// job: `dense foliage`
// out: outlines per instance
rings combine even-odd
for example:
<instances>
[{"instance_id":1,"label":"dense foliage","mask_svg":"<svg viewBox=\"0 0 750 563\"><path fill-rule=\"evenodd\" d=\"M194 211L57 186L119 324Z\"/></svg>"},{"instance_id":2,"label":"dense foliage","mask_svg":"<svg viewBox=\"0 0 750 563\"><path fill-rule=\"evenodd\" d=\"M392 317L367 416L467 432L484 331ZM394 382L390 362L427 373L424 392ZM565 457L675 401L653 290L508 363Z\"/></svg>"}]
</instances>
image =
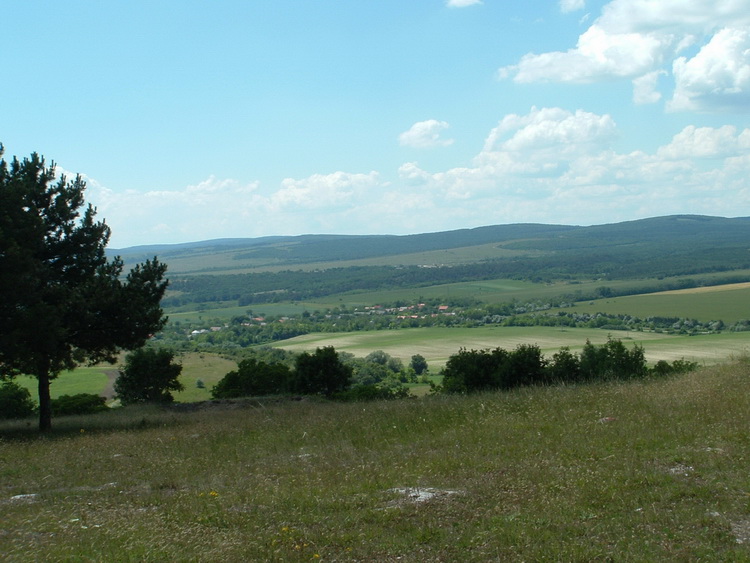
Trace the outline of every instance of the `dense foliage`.
<instances>
[{"instance_id":1,"label":"dense foliage","mask_svg":"<svg viewBox=\"0 0 750 563\"><path fill-rule=\"evenodd\" d=\"M609 338L605 344L595 345L588 340L579 356L564 347L549 360L544 357L537 345L522 344L512 351L497 348L493 350L462 350L450 357L443 371L444 376L442 390L448 393L462 393L496 389L505 390L523 386L608 380L613 379L619 380L640 379L651 373L661 375L685 372L696 368L697 364L683 360L675 361L671 366L665 361L658 363L651 371L647 368L644 351L641 346L636 345L628 349L620 340Z\"/></svg>"},{"instance_id":2,"label":"dense foliage","mask_svg":"<svg viewBox=\"0 0 750 563\"><path fill-rule=\"evenodd\" d=\"M89 361L114 360L119 350L138 348L165 324L160 303L168 283L163 279L166 267L155 259L136 266L123 278L123 263L118 257L108 261L105 251L111 233L107 224L95 220L96 210L90 205L83 210L85 183L79 175L71 182L63 175L57 175L54 164L48 167L40 156L32 154L30 158L9 163L0 159L0 328L0 376L10 377L20 374L34 375L38 381L40 430L50 430L52 413L49 384L60 372Z\"/></svg>"},{"instance_id":3,"label":"dense foliage","mask_svg":"<svg viewBox=\"0 0 750 563\"><path fill-rule=\"evenodd\" d=\"M362 359L345 352L336 352L333 347L318 348L314 354L306 353L299 355L272 348L258 348L248 352L250 356L239 360L238 369L226 374L212 389L212 398L219 399L282 394L319 394L338 399L355 401L398 398L408 396L409 392L404 383L417 381L417 376L411 367L405 368L400 360L380 350L374 352Z\"/></svg>"},{"instance_id":4,"label":"dense foliage","mask_svg":"<svg viewBox=\"0 0 750 563\"><path fill-rule=\"evenodd\" d=\"M91 393L82 393L73 395L62 395L56 399L52 399L52 411L55 416L94 414L108 410L105 397Z\"/></svg>"},{"instance_id":5,"label":"dense foliage","mask_svg":"<svg viewBox=\"0 0 750 563\"><path fill-rule=\"evenodd\" d=\"M332 346L322 347L317 349L313 354L305 352L297 356L291 384L291 388L295 392L303 394L321 394L329 397L338 392L344 391L351 387L353 369L340 361L338 354Z\"/></svg>"},{"instance_id":6,"label":"dense foliage","mask_svg":"<svg viewBox=\"0 0 750 563\"><path fill-rule=\"evenodd\" d=\"M4 381L0 386L0 419L24 418L33 415L36 410L36 406L28 390L12 381Z\"/></svg>"},{"instance_id":7,"label":"dense foliage","mask_svg":"<svg viewBox=\"0 0 750 563\"><path fill-rule=\"evenodd\" d=\"M218 399L279 394L289 392L291 387L291 370L285 365L281 363L268 363L252 358L247 358L239 362L237 370L227 373L213 388L211 392L213 398Z\"/></svg>"},{"instance_id":8,"label":"dense foliage","mask_svg":"<svg viewBox=\"0 0 750 563\"><path fill-rule=\"evenodd\" d=\"M184 388L178 379L183 367L174 361L174 351L147 347L138 349L126 356L124 368L120 372L114 387L116 393L122 404L145 403L168 403L174 401L171 391L180 391Z\"/></svg>"}]
</instances>

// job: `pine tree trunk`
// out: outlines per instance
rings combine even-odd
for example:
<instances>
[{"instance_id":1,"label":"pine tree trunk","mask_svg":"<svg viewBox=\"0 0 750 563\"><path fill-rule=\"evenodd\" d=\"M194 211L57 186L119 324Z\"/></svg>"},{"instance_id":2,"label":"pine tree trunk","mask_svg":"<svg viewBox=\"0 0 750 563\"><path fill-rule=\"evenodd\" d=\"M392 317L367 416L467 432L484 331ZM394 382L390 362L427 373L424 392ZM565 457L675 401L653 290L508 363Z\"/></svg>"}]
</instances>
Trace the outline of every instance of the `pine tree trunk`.
<instances>
[{"instance_id":1,"label":"pine tree trunk","mask_svg":"<svg viewBox=\"0 0 750 563\"><path fill-rule=\"evenodd\" d=\"M52 427L51 423L52 417L50 389L50 380L49 375L46 371L45 373L37 375L38 381L39 415L39 430L42 432L50 431Z\"/></svg>"}]
</instances>

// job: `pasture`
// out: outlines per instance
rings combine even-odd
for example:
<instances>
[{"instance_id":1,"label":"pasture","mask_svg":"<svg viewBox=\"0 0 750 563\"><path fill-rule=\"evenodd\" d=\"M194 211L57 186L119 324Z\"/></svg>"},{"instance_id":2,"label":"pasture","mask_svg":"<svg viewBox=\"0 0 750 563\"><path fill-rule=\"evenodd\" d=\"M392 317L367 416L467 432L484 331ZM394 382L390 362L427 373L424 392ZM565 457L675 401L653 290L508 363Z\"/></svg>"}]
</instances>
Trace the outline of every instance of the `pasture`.
<instances>
[{"instance_id":1,"label":"pasture","mask_svg":"<svg viewBox=\"0 0 750 563\"><path fill-rule=\"evenodd\" d=\"M692 318L702 321L721 320L727 323L734 323L740 320L750 319L750 284L746 283L701 287L648 294L627 296L576 303L572 311L587 313L605 312L607 313L632 315L642 318L653 316L685 318Z\"/></svg>"},{"instance_id":2,"label":"pasture","mask_svg":"<svg viewBox=\"0 0 750 563\"><path fill-rule=\"evenodd\" d=\"M750 487L745 460L750 456L750 363L742 361L671 378L644 382L522 389L512 392L360 404L338 404L310 400L287 402L239 401L193 409L129 407L92 416L58 418L52 435L39 436L22 421L0 423L0 552L8 561L405 561L750 561Z\"/></svg>"}]
</instances>

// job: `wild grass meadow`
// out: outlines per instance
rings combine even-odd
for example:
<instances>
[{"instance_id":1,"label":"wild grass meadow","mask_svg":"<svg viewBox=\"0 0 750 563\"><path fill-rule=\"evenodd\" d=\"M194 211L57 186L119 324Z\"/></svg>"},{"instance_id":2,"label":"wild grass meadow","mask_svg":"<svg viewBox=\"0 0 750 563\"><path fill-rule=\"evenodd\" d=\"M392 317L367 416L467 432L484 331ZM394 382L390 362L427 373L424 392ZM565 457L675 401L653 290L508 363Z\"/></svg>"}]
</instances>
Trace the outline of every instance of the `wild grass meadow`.
<instances>
[{"instance_id":1,"label":"wild grass meadow","mask_svg":"<svg viewBox=\"0 0 750 563\"><path fill-rule=\"evenodd\" d=\"M526 389L511 392L344 405L316 400L243 401L164 408L125 408L95 416L57 418L53 434L38 436L31 420L0 424L0 554L7 561L495 561L750 561L750 435L750 361L740 359L673 378L641 382Z\"/></svg>"}]
</instances>

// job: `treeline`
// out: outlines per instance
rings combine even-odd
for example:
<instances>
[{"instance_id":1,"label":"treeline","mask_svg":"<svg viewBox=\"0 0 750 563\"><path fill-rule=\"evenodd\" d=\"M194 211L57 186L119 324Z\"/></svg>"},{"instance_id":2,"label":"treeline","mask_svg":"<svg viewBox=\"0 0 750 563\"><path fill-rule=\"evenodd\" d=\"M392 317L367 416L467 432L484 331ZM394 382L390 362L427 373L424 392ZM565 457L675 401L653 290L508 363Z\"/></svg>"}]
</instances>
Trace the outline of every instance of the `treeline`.
<instances>
[{"instance_id":1,"label":"treeline","mask_svg":"<svg viewBox=\"0 0 750 563\"><path fill-rule=\"evenodd\" d=\"M653 369L648 368L643 347L636 345L629 349L619 340L609 338L606 344L596 345L587 340L580 354L573 353L566 347L561 348L551 359L546 359L537 345L523 344L511 351L500 348L492 350L462 350L449 358L443 372L442 390L447 393L461 393L491 390L507 390L524 386L580 383L593 381L642 379L650 374L663 375L694 370L698 364L679 359L671 364L660 360Z\"/></svg>"},{"instance_id":2,"label":"treeline","mask_svg":"<svg viewBox=\"0 0 750 563\"><path fill-rule=\"evenodd\" d=\"M408 389L403 386L411 371L412 382L416 382L416 373L413 366L419 366L426 371L426 363L421 356L415 355L412 359L412 365L406 371L401 362L382 351L374 352L362 360L349 354L340 354L331 346L316 349L314 353L306 352L292 356L294 360L265 358L261 356L245 358L238 363L238 368L228 373L211 389L213 399L237 398L241 397L296 394L303 395L319 395L340 400L364 400L401 398L409 395Z\"/></svg>"},{"instance_id":3,"label":"treeline","mask_svg":"<svg viewBox=\"0 0 750 563\"><path fill-rule=\"evenodd\" d=\"M695 370L699 364L682 359L670 363L663 360L648 368L643 347L636 345L628 348L619 340L610 337L605 344L595 345L588 340L580 353L574 353L566 346L547 359L536 344L522 344L510 351L500 348L480 350L461 349L450 357L441 373L442 385L431 385L434 393L462 393L512 389L525 386L587 383L597 381L642 379L648 376L662 376ZM374 352L363 359L337 352L331 346L296 355L266 357L255 355L239 361L237 370L230 371L211 391L215 399L255 396L299 394L304 395L318 394L333 398L354 400L407 397L409 393L402 383L415 382L420 375L426 383L427 363L421 355L414 355L408 369L398 360L381 351Z\"/></svg>"},{"instance_id":4,"label":"treeline","mask_svg":"<svg viewBox=\"0 0 750 563\"><path fill-rule=\"evenodd\" d=\"M744 248L712 249L704 254L691 252L679 257L648 254L628 257L628 253L615 252L604 255L578 254L574 253L551 257L505 259L453 266L419 267L362 266L311 271L293 271L175 277L170 282L171 295L163 300L163 307L176 307L193 303L235 302L240 306L265 303L312 300L340 293L401 288L415 288L442 284L495 279L518 279L542 282L557 280L573 280L589 277L601 279L604 284L595 291L586 293L574 291L565 296L573 301L688 288L704 285L705 281L688 278L670 281L646 283L642 286L616 290L605 285L607 280L686 276L750 268L750 257ZM748 275L729 274L723 278L711 279L711 285L748 281Z\"/></svg>"},{"instance_id":5,"label":"treeline","mask_svg":"<svg viewBox=\"0 0 750 563\"><path fill-rule=\"evenodd\" d=\"M689 318L653 316L646 318L623 314L581 313L573 309L555 312L549 312L550 303L511 303L482 306L476 305L452 309L443 314L433 313L429 307L416 314L402 314L383 310L366 312L342 308L326 312L306 312L296 317L268 317L261 323L246 316L237 316L228 323L208 329L213 323L209 320L198 323L174 322L154 337L158 343L177 349L226 351L276 342L315 332L348 332L435 327L472 327L489 326L526 327L595 328L610 331L645 331L688 335L750 330L750 320L744 320L728 325L721 320L701 321Z\"/></svg>"}]
</instances>

